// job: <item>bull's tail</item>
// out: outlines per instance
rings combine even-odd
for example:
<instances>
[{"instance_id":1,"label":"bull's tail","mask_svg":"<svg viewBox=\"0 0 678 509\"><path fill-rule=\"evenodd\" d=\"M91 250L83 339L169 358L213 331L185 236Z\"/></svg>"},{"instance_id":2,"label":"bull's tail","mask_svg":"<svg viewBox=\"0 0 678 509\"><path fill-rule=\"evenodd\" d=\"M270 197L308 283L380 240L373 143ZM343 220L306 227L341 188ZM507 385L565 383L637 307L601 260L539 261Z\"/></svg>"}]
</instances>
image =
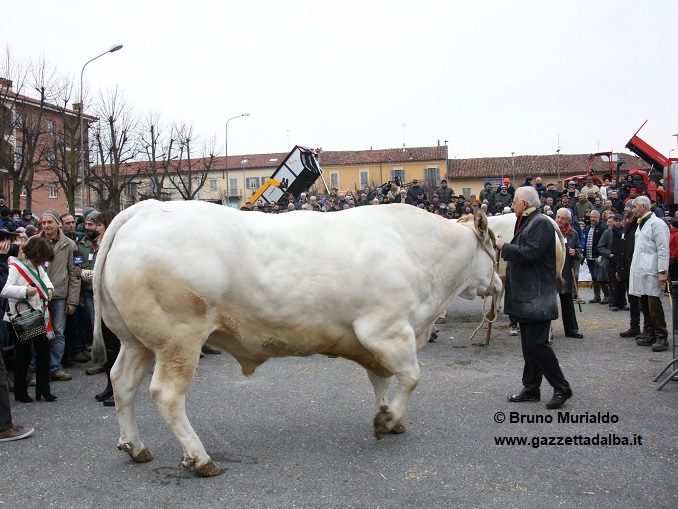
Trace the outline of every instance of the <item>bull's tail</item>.
<instances>
[{"instance_id":1,"label":"bull's tail","mask_svg":"<svg viewBox=\"0 0 678 509\"><path fill-rule=\"evenodd\" d=\"M139 203L117 214L106 230L104 236L101 240L95 264L93 281L94 297L94 306L95 312L92 354L92 358L95 363L104 363L107 358L107 354L103 338L102 329L102 311L105 300L108 296L106 289L106 282L103 278L104 270L106 259L118 231L132 218L143 209L158 203L154 200L148 200Z\"/></svg>"}]
</instances>

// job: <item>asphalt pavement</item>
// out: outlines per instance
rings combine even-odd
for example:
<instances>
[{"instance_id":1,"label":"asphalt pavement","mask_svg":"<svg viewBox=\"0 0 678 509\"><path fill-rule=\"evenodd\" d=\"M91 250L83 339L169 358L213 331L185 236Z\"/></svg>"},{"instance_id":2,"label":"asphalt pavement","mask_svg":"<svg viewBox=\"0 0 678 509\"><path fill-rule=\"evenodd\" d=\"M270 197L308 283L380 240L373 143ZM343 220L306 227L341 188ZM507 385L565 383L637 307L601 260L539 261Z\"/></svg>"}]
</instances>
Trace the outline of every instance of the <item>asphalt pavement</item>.
<instances>
[{"instance_id":1,"label":"asphalt pavement","mask_svg":"<svg viewBox=\"0 0 678 509\"><path fill-rule=\"evenodd\" d=\"M660 392L651 380L671 358L671 350L657 354L617 335L628 326L628 312L612 313L599 304L585 304L579 318L584 339L564 338L560 321L554 322L555 350L575 395L560 411L544 409L552 390L544 385L541 403L510 404L505 396L519 388L522 366L519 338L508 336L508 318L500 316L490 346L476 346L467 340L481 318L481 301L453 301L447 323L440 325L439 339L418 353L423 373L404 420L408 432L375 440L371 424L375 410L372 390L363 369L347 360L322 357L274 359L259 367L251 378L243 377L235 361L226 354L205 356L187 397L188 416L213 460L223 468L219 476L201 479L179 467L181 448L149 397L147 377L137 400L137 417L142 438L155 457L151 463L135 464L115 447L118 431L114 409L101 406L92 396L105 387L104 375L85 376L84 366L72 369L74 380L52 384L58 403L13 404L14 422L36 426L35 435L25 440L0 444L0 507L13 508L299 507L359 508L442 507L550 507L642 508L678 507L678 382L671 382ZM669 301L664 300L667 322L671 323ZM483 330L474 341L484 340Z\"/></svg>"}]
</instances>

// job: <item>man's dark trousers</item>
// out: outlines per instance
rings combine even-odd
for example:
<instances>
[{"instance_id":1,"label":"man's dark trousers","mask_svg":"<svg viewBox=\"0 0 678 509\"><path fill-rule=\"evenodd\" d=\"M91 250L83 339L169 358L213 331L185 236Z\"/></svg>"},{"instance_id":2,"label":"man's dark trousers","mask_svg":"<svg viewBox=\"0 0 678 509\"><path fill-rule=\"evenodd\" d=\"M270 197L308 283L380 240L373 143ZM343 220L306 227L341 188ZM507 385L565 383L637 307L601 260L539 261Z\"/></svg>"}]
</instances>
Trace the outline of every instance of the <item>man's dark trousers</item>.
<instances>
[{"instance_id":1,"label":"man's dark trousers","mask_svg":"<svg viewBox=\"0 0 678 509\"><path fill-rule=\"evenodd\" d=\"M7 382L7 372L0 352L0 432L6 431L8 429L12 426L12 418L10 406L8 385Z\"/></svg>"},{"instance_id":2,"label":"man's dark trousers","mask_svg":"<svg viewBox=\"0 0 678 509\"><path fill-rule=\"evenodd\" d=\"M537 322L519 322L522 348L525 363L522 381L525 388L535 392L539 392L543 376L556 391L567 391L570 387L562 372L557 359L552 349L548 344L551 321L539 321Z\"/></svg>"}]
</instances>

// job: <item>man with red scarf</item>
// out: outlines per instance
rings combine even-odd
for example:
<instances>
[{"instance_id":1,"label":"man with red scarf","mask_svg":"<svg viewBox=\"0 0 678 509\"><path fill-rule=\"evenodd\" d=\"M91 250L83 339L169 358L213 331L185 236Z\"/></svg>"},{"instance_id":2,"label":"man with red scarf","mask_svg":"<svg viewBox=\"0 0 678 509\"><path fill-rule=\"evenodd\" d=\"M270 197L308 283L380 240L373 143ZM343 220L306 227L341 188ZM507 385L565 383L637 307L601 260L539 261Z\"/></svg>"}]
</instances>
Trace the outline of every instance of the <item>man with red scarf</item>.
<instances>
[{"instance_id":1,"label":"man with red scarf","mask_svg":"<svg viewBox=\"0 0 678 509\"><path fill-rule=\"evenodd\" d=\"M581 263L582 254L579 244L579 235L573 229L571 225L572 217L570 210L567 208L561 208L557 210L556 218L556 222L563 235L566 249L566 254L565 261L562 273L563 283L559 285L559 292L564 330L566 336L580 339L584 337L579 331L575 310L573 296L576 295L576 281L574 275L575 264Z\"/></svg>"}]
</instances>

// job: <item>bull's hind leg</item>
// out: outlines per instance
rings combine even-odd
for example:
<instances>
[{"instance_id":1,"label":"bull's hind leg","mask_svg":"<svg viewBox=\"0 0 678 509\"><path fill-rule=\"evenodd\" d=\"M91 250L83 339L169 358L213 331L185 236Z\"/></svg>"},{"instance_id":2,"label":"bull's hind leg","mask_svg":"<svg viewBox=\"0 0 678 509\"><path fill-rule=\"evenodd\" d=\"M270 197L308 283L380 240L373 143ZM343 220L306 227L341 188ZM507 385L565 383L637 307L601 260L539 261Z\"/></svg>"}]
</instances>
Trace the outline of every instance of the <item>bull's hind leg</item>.
<instances>
[{"instance_id":1,"label":"bull's hind leg","mask_svg":"<svg viewBox=\"0 0 678 509\"><path fill-rule=\"evenodd\" d=\"M164 418L181 444L183 451L182 467L188 470L192 470L202 476L213 476L218 474L220 470L207 454L199 438L192 427L187 417L185 409L185 395L194 375L200 356L200 344L196 341L193 346L184 345L180 346L170 343L157 353L156 366L151 382L150 389L152 395Z\"/></svg>"},{"instance_id":2,"label":"bull's hind leg","mask_svg":"<svg viewBox=\"0 0 678 509\"><path fill-rule=\"evenodd\" d=\"M146 462L154 458L149 450L144 447L139 435L136 421L134 403L141 381L148 372L153 359L153 353L135 339L121 341L121 348L116 361L111 370L111 380L113 384L117 415L121 434L118 443L118 448L128 453L135 462Z\"/></svg>"},{"instance_id":3,"label":"bull's hind leg","mask_svg":"<svg viewBox=\"0 0 678 509\"><path fill-rule=\"evenodd\" d=\"M362 345L371 352L384 369L393 374L398 382L392 401L381 405L373 421L375 436L379 438L392 431L398 432L400 422L405 413L409 399L420 378L420 371L416 354L416 345L414 332L409 325L401 323L393 323L389 325L382 323L376 323L368 319L355 324L355 332Z\"/></svg>"}]
</instances>

